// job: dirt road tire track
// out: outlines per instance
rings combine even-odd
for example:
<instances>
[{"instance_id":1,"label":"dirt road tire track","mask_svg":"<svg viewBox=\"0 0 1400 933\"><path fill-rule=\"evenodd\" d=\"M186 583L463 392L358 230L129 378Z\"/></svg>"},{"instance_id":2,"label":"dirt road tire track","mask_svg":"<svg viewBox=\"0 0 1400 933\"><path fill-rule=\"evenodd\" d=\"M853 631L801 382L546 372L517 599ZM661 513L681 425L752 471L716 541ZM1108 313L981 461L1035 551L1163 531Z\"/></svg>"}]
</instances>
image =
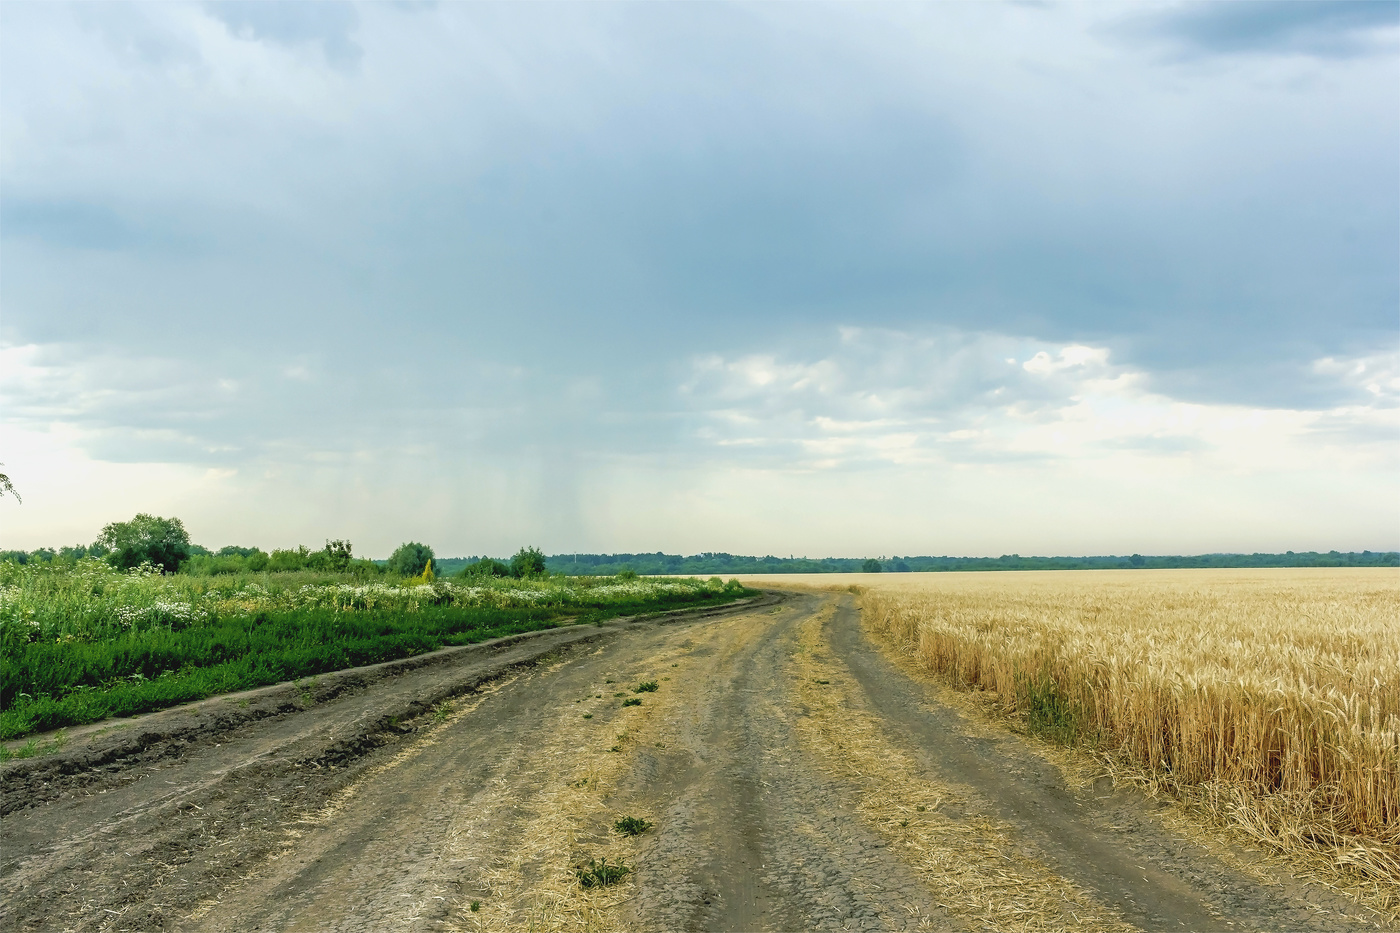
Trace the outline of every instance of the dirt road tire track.
<instances>
[{"instance_id":1,"label":"dirt road tire track","mask_svg":"<svg viewBox=\"0 0 1400 933\"><path fill-rule=\"evenodd\" d=\"M1098 927L1176 930L1347 930L1374 927L1343 918L1347 903L1317 892L1264 884L1172 836L1135 794L1076 794L1015 735L988 739L867 641L850 597L799 592L724 611L550 632L321 685L321 700L282 688L167 715L124 736L81 736L58 757L3 769L0 930L358 931L523 929L758 930L1010 929L1004 903L970 907L949 893L968 876L944 877L911 846L922 820L973 835L994 824L1013 848L1006 871L1065 877L1067 887L1098 899ZM634 868L622 885L581 891L573 869L591 856ZM848 740L874 763L902 761L897 785L827 754ZM608 831L619 814L645 815L656 827L634 840ZM621 705L643 679L661 682L639 705ZM901 797L930 801L917 812L886 813Z\"/></svg>"}]
</instances>

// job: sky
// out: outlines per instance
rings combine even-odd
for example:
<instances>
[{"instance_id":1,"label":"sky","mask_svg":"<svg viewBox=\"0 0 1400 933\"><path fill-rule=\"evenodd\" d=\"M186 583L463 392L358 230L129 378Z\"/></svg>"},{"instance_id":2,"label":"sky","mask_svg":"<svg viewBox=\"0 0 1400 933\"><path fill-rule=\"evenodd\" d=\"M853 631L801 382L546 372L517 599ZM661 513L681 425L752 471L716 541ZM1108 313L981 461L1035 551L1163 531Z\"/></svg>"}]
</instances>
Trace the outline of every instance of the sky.
<instances>
[{"instance_id":1,"label":"sky","mask_svg":"<svg viewBox=\"0 0 1400 933\"><path fill-rule=\"evenodd\" d=\"M1400 2L1183 4L39 3L0 3L0 462L24 500L0 503L0 548L90 543L104 524L144 512L180 517L198 544L282 547L347 537L360 555L381 557L408 539L449 554L667 551L820 556L1181 553L1400 548Z\"/></svg>"}]
</instances>

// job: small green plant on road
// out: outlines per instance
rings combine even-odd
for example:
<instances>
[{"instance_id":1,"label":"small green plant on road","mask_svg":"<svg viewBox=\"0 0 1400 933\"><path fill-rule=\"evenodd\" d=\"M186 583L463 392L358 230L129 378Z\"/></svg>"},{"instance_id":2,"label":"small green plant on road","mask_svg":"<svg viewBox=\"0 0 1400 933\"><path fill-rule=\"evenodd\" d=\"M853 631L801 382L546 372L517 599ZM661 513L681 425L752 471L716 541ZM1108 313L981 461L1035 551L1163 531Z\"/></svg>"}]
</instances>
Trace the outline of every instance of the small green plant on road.
<instances>
[{"instance_id":1,"label":"small green plant on road","mask_svg":"<svg viewBox=\"0 0 1400 933\"><path fill-rule=\"evenodd\" d=\"M633 870L621 862L611 866L606 859L599 860L590 859L587 865L581 866L575 869L576 876L581 886L586 888L604 887L620 881Z\"/></svg>"},{"instance_id":2,"label":"small green plant on road","mask_svg":"<svg viewBox=\"0 0 1400 933\"><path fill-rule=\"evenodd\" d=\"M613 825L614 830L623 836L636 836L645 832L653 826L651 822L641 818L630 816L626 816L616 821Z\"/></svg>"},{"instance_id":3,"label":"small green plant on road","mask_svg":"<svg viewBox=\"0 0 1400 933\"><path fill-rule=\"evenodd\" d=\"M63 747L66 741L66 734L60 730L49 742L41 743L37 737L32 737L23 745L13 749L0 745L0 762L8 761L14 759L23 759L56 751Z\"/></svg>"}]
</instances>

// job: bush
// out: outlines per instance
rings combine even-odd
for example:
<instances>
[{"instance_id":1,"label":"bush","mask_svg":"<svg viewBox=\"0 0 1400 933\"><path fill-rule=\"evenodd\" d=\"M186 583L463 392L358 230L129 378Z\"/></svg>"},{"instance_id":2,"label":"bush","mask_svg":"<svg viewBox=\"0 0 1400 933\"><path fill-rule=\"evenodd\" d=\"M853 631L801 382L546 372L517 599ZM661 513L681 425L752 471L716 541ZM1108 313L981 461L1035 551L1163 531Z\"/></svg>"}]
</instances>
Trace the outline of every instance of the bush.
<instances>
[{"instance_id":1,"label":"bush","mask_svg":"<svg viewBox=\"0 0 1400 933\"><path fill-rule=\"evenodd\" d=\"M147 562L173 574L191 555L191 545L189 536L179 518L163 518L140 512L131 521L110 523L103 528L98 543L109 550L108 558L113 565L121 569L131 569Z\"/></svg>"},{"instance_id":2,"label":"bush","mask_svg":"<svg viewBox=\"0 0 1400 933\"><path fill-rule=\"evenodd\" d=\"M269 572L292 572L307 569L311 553L305 546L300 546L295 549L276 549L272 551L265 568Z\"/></svg>"},{"instance_id":3,"label":"bush","mask_svg":"<svg viewBox=\"0 0 1400 933\"><path fill-rule=\"evenodd\" d=\"M232 575L247 572L262 572L267 566L269 558L266 553L250 549L254 552L246 557L236 553L194 556L182 566L182 573L198 576Z\"/></svg>"},{"instance_id":4,"label":"bush","mask_svg":"<svg viewBox=\"0 0 1400 933\"><path fill-rule=\"evenodd\" d=\"M874 559L866 559L862 565L862 572L867 573L877 573L882 572L883 568L880 562Z\"/></svg>"},{"instance_id":5,"label":"bush","mask_svg":"<svg viewBox=\"0 0 1400 933\"><path fill-rule=\"evenodd\" d=\"M407 577L413 577L422 575L429 562L435 558L433 550L426 545L415 542L406 542L394 551L389 559L388 568L391 572Z\"/></svg>"},{"instance_id":6,"label":"bush","mask_svg":"<svg viewBox=\"0 0 1400 933\"><path fill-rule=\"evenodd\" d=\"M512 577L525 578L543 575L547 573L545 557L541 551L533 547L522 547L510 560L510 573Z\"/></svg>"},{"instance_id":7,"label":"bush","mask_svg":"<svg viewBox=\"0 0 1400 933\"><path fill-rule=\"evenodd\" d=\"M317 552L325 555L329 570L337 572L343 572L347 570L353 558L352 553L352 546L350 540L328 540L322 552Z\"/></svg>"},{"instance_id":8,"label":"bush","mask_svg":"<svg viewBox=\"0 0 1400 933\"><path fill-rule=\"evenodd\" d=\"M474 563L466 566L455 575L460 578L477 577L507 577L511 575L510 567L501 561L490 558L484 557Z\"/></svg>"}]
</instances>

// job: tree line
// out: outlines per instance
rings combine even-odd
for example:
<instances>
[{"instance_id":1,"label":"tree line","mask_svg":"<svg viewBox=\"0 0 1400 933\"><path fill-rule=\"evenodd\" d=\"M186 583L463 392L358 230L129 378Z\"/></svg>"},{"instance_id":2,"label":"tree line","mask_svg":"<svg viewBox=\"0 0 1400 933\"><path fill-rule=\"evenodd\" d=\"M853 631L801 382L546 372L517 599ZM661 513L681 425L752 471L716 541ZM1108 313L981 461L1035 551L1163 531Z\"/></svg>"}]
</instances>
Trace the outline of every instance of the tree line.
<instances>
[{"instance_id":1,"label":"tree line","mask_svg":"<svg viewBox=\"0 0 1400 933\"><path fill-rule=\"evenodd\" d=\"M1076 557L1003 555L999 557L912 556L849 558L808 558L734 555L720 551L687 556L666 553L560 554L547 557L549 570L570 575L615 574L626 569L641 574L713 575L734 574L924 572L1034 570L1340 567L1400 567L1400 551L1333 552L1299 552L1239 554L1090 556Z\"/></svg>"},{"instance_id":2,"label":"tree line","mask_svg":"<svg viewBox=\"0 0 1400 933\"><path fill-rule=\"evenodd\" d=\"M1400 567L1400 551L1262 553L1147 556L1024 557L1016 553L993 558L930 556L839 558L754 557L712 551L688 556L661 552L602 554L570 553L547 556L535 547L523 547L508 560L488 556L438 559L430 546L417 542L404 542L386 561L356 558L349 540L327 540L322 548L297 547L266 552L256 547L226 546L214 551L192 543L180 519L140 513L129 521L109 523L92 544L50 549L0 551L0 559L18 562L71 562L86 557L103 558L122 570L148 563L166 572L211 575L251 572L335 572L367 577L390 575L410 577L426 573L464 577L529 577L552 573L569 575L666 574L697 576L731 574L923 572L1025 570L1254 568L1327 567Z\"/></svg>"},{"instance_id":3,"label":"tree line","mask_svg":"<svg viewBox=\"0 0 1400 933\"><path fill-rule=\"evenodd\" d=\"M355 558L350 540L327 540L322 548L313 550L303 545L295 548L264 551L260 548L229 545L215 551L193 543L181 520L140 513L129 521L108 523L93 544L69 547L0 551L0 559L20 563L72 563L85 558L104 559L118 569L131 569L147 564L162 572L201 575L305 571L349 574L364 577L389 575L409 577L442 575L432 548L419 542L404 542L385 560ZM523 547L507 561L484 557L468 563L454 561L457 577L491 576L523 578L548 574L545 555L535 547Z\"/></svg>"}]
</instances>

